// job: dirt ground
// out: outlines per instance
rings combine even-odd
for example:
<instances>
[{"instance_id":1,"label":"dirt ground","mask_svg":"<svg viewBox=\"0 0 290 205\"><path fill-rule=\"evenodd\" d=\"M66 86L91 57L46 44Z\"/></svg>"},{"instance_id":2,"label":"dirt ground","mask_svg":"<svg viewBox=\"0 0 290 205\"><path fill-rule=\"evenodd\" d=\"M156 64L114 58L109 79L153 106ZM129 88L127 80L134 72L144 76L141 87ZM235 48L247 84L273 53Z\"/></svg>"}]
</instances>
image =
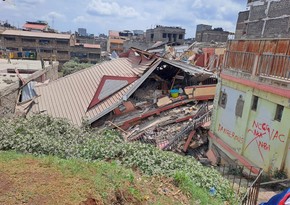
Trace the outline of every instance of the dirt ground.
<instances>
[{"instance_id":1,"label":"dirt ground","mask_svg":"<svg viewBox=\"0 0 290 205\"><path fill-rule=\"evenodd\" d=\"M137 173L133 177L133 181L129 179L126 181L115 181L109 177L111 181L107 183L107 178L103 180L101 176L106 176L107 172L103 170L96 170L90 167L88 168L89 172L82 172L84 177L80 174L70 174L78 171L72 170L69 175L67 170L63 170L52 163L42 159L29 156L21 157L17 159L1 160L1 151L0 153L0 204L11 205L29 204L30 205L55 205L60 204L71 205L75 204L84 205L99 205L112 204L116 205L131 204L189 204L188 198L182 194L178 188L174 186L171 180L162 178L149 178L144 179ZM90 177L95 174L99 177L96 179ZM121 185L113 187L117 184Z\"/></svg>"}]
</instances>

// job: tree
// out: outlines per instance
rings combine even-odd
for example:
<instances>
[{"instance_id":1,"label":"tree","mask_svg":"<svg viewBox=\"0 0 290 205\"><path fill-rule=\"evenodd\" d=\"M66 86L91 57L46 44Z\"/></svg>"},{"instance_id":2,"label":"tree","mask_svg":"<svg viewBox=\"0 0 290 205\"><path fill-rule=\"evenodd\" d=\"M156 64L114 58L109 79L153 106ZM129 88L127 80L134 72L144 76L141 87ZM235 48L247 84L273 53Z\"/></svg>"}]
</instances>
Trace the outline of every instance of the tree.
<instances>
[{"instance_id":1,"label":"tree","mask_svg":"<svg viewBox=\"0 0 290 205\"><path fill-rule=\"evenodd\" d=\"M81 70L92 66L94 64L86 63L80 63L78 58L75 58L63 64L62 70L61 71L63 72L63 76L65 76L76 72Z\"/></svg>"}]
</instances>

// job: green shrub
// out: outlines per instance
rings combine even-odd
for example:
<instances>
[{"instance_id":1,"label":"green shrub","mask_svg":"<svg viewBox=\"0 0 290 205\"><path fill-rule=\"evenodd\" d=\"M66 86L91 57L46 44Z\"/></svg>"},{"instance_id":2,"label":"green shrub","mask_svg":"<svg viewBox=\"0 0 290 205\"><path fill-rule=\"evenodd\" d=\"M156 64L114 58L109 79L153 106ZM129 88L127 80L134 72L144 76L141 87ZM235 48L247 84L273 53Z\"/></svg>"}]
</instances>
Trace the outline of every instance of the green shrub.
<instances>
[{"instance_id":1,"label":"green shrub","mask_svg":"<svg viewBox=\"0 0 290 205\"><path fill-rule=\"evenodd\" d=\"M197 186L202 188L207 191L212 187L216 188L218 198L225 200L232 201L235 196L228 181L223 178L217 171L212 168L205 168L199 162L192 158L178 155L172 152L168 152L162 151L150 145L137 143L125 143L116 131L107 131L101 135L96 132L85 129L80 129L76 128L69 123L61 119L53 119L47 116L34 116L30 118L6 119L0 119L0 150L13 150L24 153L31 153L35 155L54 155L63 158L81 158L88 161L105 160L112 160L128 167L136 168L148 175L163 175L171 177L175 177L177 173L182 172Z\"/></svg>"},{"instance_id":2,"label":"green shrub","mask_svg":"<svg viewBox=\"0 0 290 205\"><path fill-rule=\"evenodd\" d=\"M76 72L92 66L94 64L86 63L80 63L78 59L76 58L74 59L73 59L63 64L61 71L63 74L63 76L65 76Z\"/></svg>"}]
</instances>

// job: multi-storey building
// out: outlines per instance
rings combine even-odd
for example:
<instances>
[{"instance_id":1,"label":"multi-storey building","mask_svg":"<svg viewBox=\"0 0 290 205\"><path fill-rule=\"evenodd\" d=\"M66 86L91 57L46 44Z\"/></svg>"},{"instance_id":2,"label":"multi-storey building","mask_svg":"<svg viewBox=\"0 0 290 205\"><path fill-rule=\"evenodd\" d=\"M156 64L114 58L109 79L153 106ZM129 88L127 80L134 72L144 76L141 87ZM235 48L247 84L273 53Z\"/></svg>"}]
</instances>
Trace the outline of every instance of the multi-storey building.
<instances>
[{"instance_id":1,"label":"multi-storey building","mask_svg":"<svg viewBox=\"0 0 290 205\"><path fill-rule=\"evenodd\" d=\"M196 35L195 40L198 42L209 42L213 41L218 42L225 42L227 41L230 34L230 32L226 31L225 31L221 28L214 28L213 30L211 25L198 24L196 28Z\"/></svg>"},{"instance_id":2,"label":"multi-storey building","mask_svg":"<svg viewBox=\"0 0 290 205\"><path fill-rule=\"evenodd\" d=\"M114 31L110 30L109 33L107 44L107 50L110 54L111 53L114 51L117 53L121 53L125 50L124 49L123 45L126 40L129 39L128 33L127 37L125 32L124 35L121 35L119 31Z\"/></svg>"},{"instance_id":3,"label":"multi-storey building","mask_svg":"<svg viewBox=\"0 0 290 205\"><path fill-rule=\"evenodd\" d=\"M184 42L185 34L186 30L181 28L182 27L171 27L158 25L153 29L147 29L146 32L146 40L148 43L153 42L162 41L171 43L175 43L177 45L183 44Z\"/></svg>"},{"instance_id":4,"label":"multi-storey building","mask_svg":"<svg viewBox=\"0 0 290 205\"><path fill-rule=\"evenodd\" d=\"M84 28L78 28L78 32L79 36L87 36L87 30Z\"/></svg>"},{"instance_id":5,"label":"multi-storey building","mask_svg":"<svg viewBox=\"0 0 290 205\"><path fill-rule=\"evenodd\" d=\"M282 172L286 173L290 176L290 86L290 39L272 39L264 40L235 40L228 43L223 69L221 73L214 105L215 109L212 119L212 124L210 133L212 145L234 160L238 160L242 164L250 168L252 166L263 168L267 172L271 174ZM252 171L258 171L254 167Z\"/></svg>"},{"instance_id":6,"label":"multi-storey building","mask_svg":"<svg viewBox=\"0 0 290 205\"><path fill-rule=\"evenodd\" d=\"M290 0L248 0L248 6L249 10L241 12L240 11L236 29L236 34L235 38L238 39L245 38L249 39L262 38L290 38Z\"/></svg>"},{"instance_id":7,"label":"multi-storey building","mask_svg":"<svg viewBox=\"0 0 290 205\"><path fill-rule=\"evenodd\" d=\"M68 61L72 58L75 57L79 58L81 62L85 62L96 63L100 58L101 48L100 50L100 45L97 45L76 43L75 35L54 33L38 32L25 31L17 30L4 30L0 35L0 47L3 47L10 52L11 58L20 59L28 58L31 59L39 59L48 60L55 59L62 64Z\"/></svg>"}]
</instances>

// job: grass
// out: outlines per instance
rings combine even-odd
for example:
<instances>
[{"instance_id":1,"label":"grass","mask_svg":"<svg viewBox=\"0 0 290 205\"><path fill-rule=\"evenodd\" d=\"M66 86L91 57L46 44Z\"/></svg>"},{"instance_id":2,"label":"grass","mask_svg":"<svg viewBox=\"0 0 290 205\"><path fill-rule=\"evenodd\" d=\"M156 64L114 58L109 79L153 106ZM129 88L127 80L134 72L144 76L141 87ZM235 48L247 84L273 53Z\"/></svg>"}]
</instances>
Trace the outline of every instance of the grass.
<instances>
[{"instance_id":1,"label":"grass","mask_svg":"<svg viewBox=\"0 0 290 205\"><path fill-rule=\"evenodd\" d=\"M19 192L25 192L28 200L35 197L30 194L37 193L41 197L40 189L31 185L31 176L37 175L41 184L47 185L46 178L53 182L55 187L66 187L70 190L69 184L74 184L72 197L75 202L81 200L95 191L99 194L94 198L110 205L113 198L120 200L128 198L135 203L158 204L173 204L167 201L179 196L178 202L183 200L192 204L196 204L198 200L203 204L208 204L210 196L208 194L210 188L215 187L217 192L214 198L219 198L224 201L229 201L233 204L237 204L235 194L230 185L216 170L204 167L194 159L181 156L171 152L164 152L146 144L132 143L125 143L116 132L112 131L101 133L96 133L89 130L76 128L67 122L60 119L54 119L48 116L35 116L30 118L0 119L0 150L12 150L22 153L29 153L44 158L24 159L27 163L23 163L23 159L13 159L24 157L9 153L9 156L3 157L3 164L0 168L6 169L5 165L13 165L12 169L4 173L14 173L10 181L6 181L6 186L13 185L14 176L31 174L22 180L21 184L28 183L30 187ZM185 197L177 191L177 187L172 185L174 176L177 183L189 197ZM184 172L186 177L175 177L178 172ZM49 201L58 197L52 197L48 199L36 199ZM82 192L82 186L86 188L86 193ZM10 178L5 175L1 175L3 179ZM145 178L141 174L153 177ZM40 187L45 193L45 186ZM194 193L205 193L197 196ZM56 190L48 186L52 192ZM139 184L140 178L144 183ZM39 172L34 172L31 167ZM129 168L134 168L134 172ZM148 195L146 190L150 190Z\"/></svg>"},{"instance_id":2,"label":"grass","mask_svg":"<svg viewBox=\"0 0 290 205\"><path fill-rule=\"evenodd\" d=\"M0 204L19 204L20 201L24 204L49 204L78 204L89 199L93 199L100 204L183 204L190 204L188 197L180 192L178 188L172 184L172 180L164 178L148 177L141 176L138 172L134 172L119 165L115 162L100 162L88 163L77 159L66 160L51 156L45 157L37 157L29 155L18 154L14 152L0 152Z\"/></svg>"},{"instance_id":3,"label":"grass","mask_svg":"<svg viewBox=\"0 0 290 205\"><path fill-rule=\"evenodd\" d=\"M203 204L220 205L225 203L219 200L211 196L209 196L209 194L202 189L198 187L192 183L189 182L191 181L190 178L183 172L177 172L174 178L180 188L183 192L188 193L191 198L192 198L191 203L198 204ZM194 199L197 199L195 202Z\"/></svg>"}]
</instances>

